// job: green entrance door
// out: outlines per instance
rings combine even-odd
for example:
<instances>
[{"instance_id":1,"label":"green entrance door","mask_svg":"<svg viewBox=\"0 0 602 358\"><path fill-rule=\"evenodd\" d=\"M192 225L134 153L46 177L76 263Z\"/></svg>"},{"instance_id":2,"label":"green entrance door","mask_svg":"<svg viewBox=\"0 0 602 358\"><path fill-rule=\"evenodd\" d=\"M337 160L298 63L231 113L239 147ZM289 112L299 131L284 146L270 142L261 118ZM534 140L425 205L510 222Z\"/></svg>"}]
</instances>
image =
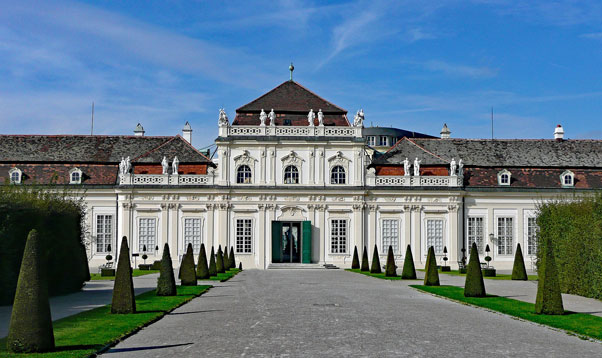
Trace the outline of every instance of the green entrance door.
<instances>
[{"instance_id":1,"label":"green entrance door","mask_svg":"<svg viewBox=\"0 0 602 358\"><path fill-rule=\"evenodd\" d=\"M286 222L272 221L272 263L311 263L311 222L307 221L301 222Z\"/></svg>"}]
</instances>

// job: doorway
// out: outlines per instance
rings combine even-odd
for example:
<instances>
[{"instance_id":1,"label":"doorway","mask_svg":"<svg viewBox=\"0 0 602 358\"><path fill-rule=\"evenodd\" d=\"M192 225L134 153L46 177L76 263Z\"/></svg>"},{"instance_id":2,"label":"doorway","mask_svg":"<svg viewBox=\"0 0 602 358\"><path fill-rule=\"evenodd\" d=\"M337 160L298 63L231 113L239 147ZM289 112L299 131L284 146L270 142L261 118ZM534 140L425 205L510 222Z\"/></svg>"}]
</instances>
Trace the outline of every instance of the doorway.
<instances>
[{"instance_id":1,"label":"doorway","mask_svg":"<svg viewBox=\"0 0 602 358\"><path fill-rule=\"evenodd\" d=\"M307 221L272 221L272 263L311 263L311 222Z\"/></svg>"}]
</instances>

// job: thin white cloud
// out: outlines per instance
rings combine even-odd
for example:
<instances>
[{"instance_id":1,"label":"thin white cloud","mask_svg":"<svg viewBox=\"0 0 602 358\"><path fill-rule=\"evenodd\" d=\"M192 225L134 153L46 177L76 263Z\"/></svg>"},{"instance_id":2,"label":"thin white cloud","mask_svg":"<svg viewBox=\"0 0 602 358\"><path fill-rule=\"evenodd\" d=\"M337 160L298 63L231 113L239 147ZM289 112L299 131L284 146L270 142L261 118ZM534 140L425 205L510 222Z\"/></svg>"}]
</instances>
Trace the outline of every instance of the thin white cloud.
<instances>
[{"instance_id":1,"label":"thin white cloud","mask_svg":"<svg viewBox=\"0 0 602 358\"><path fill-rule=\"evenodd\" d=\"M598 32L594 33L588 33L582 34L579 36L583 38L594 39L602 39L602 32Z\"/></svg>"},{"instance_id":2,"label":"thin white cloud","mask_svg":"<svg viewBox=\"0 0 602 358\"><path fill-rule=\"evenodd\" d=\"M487 78L496 76L499 70L486 67L477 67L464 65L454 64L442 61L436 60L431 60L424 63L423 66L427 70L435 72L440 72L451 76L460 77L483 78Z\"/></svg>"}]
</instances>

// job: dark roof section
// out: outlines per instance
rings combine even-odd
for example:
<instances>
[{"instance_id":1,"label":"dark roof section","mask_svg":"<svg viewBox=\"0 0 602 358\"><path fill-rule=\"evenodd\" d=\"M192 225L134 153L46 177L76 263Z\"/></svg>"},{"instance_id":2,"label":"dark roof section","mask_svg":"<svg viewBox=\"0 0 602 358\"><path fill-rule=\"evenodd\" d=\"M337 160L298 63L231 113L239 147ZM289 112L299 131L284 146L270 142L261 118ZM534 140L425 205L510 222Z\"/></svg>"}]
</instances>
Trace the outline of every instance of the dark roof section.
<instances>
[{"instance_id":1,"label":"dark roof section","mask_svg":"<svg viewBox=\"0 0 602 358\"><path fill-rule=\"evenodd\" d=\"M400 139L404 137L411 138L437 138L437 137L422 133L395 128L389 127L365 127L363 131L363 136L371 136L382 135L396 137Z\"/></svg>"},{"instance_id":2,"label":"dark roof section","mask_svg":"<svg viewBox=\"0 0 602 358\"><path fill-rule=\"evenodd\" d=\"M329 126L350 126L347 117L347 111L327 101L294 81L287 81L251 102L237 109L235 118L232 125L260 125L259 115L262 109L268 114L273 109L276 114L276 125L308 126L307 115L311 108L316 114L315 125L318 125L317 113L321 109L324 114L324 125ZM266 119L266 124L270 125L270 120Z\"/></svg>"},{"instance_id":3,"label":"dark roof section","mask_svg":"<svg viewBox=\"0 0 602 358\"><path fill-rule=\"evenodd\" d=\"M119 163L123 157L128 157L145 163L160 162L164 154L170 159L177 155L181 163L187 162L196 163L213 163L209 159L200 153L180 136L171 137L131 136L47 135L0 135L0 162L75 163Z\"/></svg>"},{"instance_id":4,"label":"dark roof section","mask_svg":"<svg viewBox=\"0 0 602 358\"><path fill-rule=\"evenodd\" d=\"M598 168L602 167L602 140L516 140L452 139L404 138L386 153L374 159L372 165L400 165L406 157L416 157L417 149L408 144L413 143L426 153L431 153L435 156L424 155L418 158L423 160L422 165L440 164L442 159L447 164L453 157L457 162L461 157L465 166L484 167L545 167Z\"/></svg>"}]
</instances>

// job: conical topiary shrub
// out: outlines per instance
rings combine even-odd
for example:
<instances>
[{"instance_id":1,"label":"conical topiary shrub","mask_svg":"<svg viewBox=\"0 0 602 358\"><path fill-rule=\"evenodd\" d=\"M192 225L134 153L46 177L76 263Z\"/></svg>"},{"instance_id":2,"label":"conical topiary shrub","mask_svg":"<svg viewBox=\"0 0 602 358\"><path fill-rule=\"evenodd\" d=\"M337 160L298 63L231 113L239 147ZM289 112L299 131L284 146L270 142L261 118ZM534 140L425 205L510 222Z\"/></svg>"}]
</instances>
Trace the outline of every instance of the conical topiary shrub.
<instances>
[{"instance_id":1,"label":"conical topiary shrub","mask_svg":"<svg viewBox=\"0 0 602 358\"><path fill-rule=\"evenodd\" d=\"M217 273L224 273L225 271L223 257L223 253L221 249L221 244L218 248L218 250L216 256L216 267Z\"/></svg>"},{"instance_id":2,"label":"conical topiary shrub","mask_svg":"<svg viewBox=\"0 0 602 358\"><path fill-rule=\"evenodd\" d=\"M544 251L541 260L538 264L538 287L535 305L535 313L539 314L554 315L564 314L562 298L560 290L559 279L551 239L546 239L539 249Z\"/></svg>"},{"instance_id":3,"label":"conical topiary shrub","mask_svg":"<svg viewBox=\"0 0 602 358\"><path fill-rule=\"evenodd\" d=\"M197 268L196 275L198 279L209 279L210 277L208 264L207 260L205 247L204 244L201 244L198 261L197 264Z\"/></svg>"},{"instance_id":4,"label":"conical topiary shrub","mask_svg":"<svg viewBox=\"0 0 602 358\"><path fill-rule=\"evenodd\" d=\"M515 255L514 262L511 279L514 280L528 280L528 276L527 274L523 256L521 248L520 243L518 243Z\"/></svg>"},{"instance_id":5,"label":"conical topiary shrub","mask_svg":"<svg viewBox=\"0 0 602 358\"><path fill-rule=\"evenodd\" d=\"M176 283L174 275L172 262L170 254L169 245L165 243L160 268L160 275L158 279L156 293L157 296L176 296L177 294Z\"/></svg>"},{"instance_id":6,"label":"conical topiary shrub","mask_svg":"<svg viewBox=\"0 0 602 358\"><path fill-rule=\"evenodd\" d=\"M440 285L438 272L437 268L435 255L433 246L431 246L428 252L426 265L425 270L424 285L429 286L438 286Z\"/></svg>"},{"instance_id":7,"label":"conical topiary shrub","mask_svg":"<svg viewBox=\"0 0 602 358\"><path fill-rule=\"evenodd\" d=\"M132 269L130 265L130 254L126 236L123 236L121 243L114 285L111 309L111 313L116 314L130 314L136 312L136 306L133 282L132 273Z\"/></svg>"},{"instance_id":8,"label":"conical topiary shrub","mask_svg":"<svg viewBox=\"0 0 602 358\"><path fill-rule=\"evenodd\" d=\"M43 267L40 237L35 229L29 232L23 254L12 311L7 340L7 348L9 352L20 353L48 352L55 347L50 307L48 297L48 284Z\"/></svg>"},{"instance_id":9,"label":"conical topiary shrub","mask_svg":"<svg viewBox=\"0 0 602 358\"><path fill-rule=\"evenodd\" d=\"M229 264L230 268L236 268L235 259L234 250L232 246L230 249L229 260Z\"/></svg>"},{"instance_id":10,"label":"conical topiary shrub","mask_svg":"<svg viewBox=\"0 0 602 358\"><path fill-rule=\"evenodd\" d=\"M363 255L361 265L361 271L366 272L370 270L369 265L368 258L367 249L364 245Z\"/></svg>"},{"instance_id":11,"label":"conical topiary shrub","mask_svg":"<svg viewBox=\"0 0 602 358\"><path fill-rule=\"evenodd\" d=\"M404 265L402 271L402 276L401 274L402 279L416 279L416 272L412 253L410 245L407 245L406 253L404 261Z\"/></svg>"},{"instance_id":12,"label":"conical topiary shrub","mask_svg":"<svg viewBox=\"0 0 602 358\"><path fill-rule=\"evenodd\" d=\"M386 265L385 276L388 277L395 277L397 276L396 272L396 268L393 251L391 244L388 249L387 261Z\"/></svg>"},{"instance_id":13,"label":"conical topiary shrub","mask_svg":"<svg viewBox=\"0 0 602 358\"><path fill-rule=\"evenodd\" d=\"M197 282L196 273L194 265L194 260L192 244L189 242L186 253L183 258L180 269L181 273L181 286L196 286Z\"/></svg>"},{"instance_id":14,"label":"conical topiary shrub","mask_svg":"<svg viewBox=\"0 0 602 358\"><path fill-rule=\"evenodd\" d=\"M209 275L212 276L217 276L217 272L216 261L214 252L214 248L212 245L212 247L209 260Z\"/></svg>"},{"instance_id":15,"label":"conical topiary shrub","mask_svg":"<svg viewBox=\"0 0 602 358\"><path fill-rule=\"evenodd\" d=\"M486 292L483 277L481 270L480 263L477 246L475 242L473 242L471 247L469 261L467 268L466 281L465 279L464 296L467 297L486 297Z\"/></svg>"},{"instance_id":16,"label":"conical topiary shrub","mask_svg":"<svg viewBox=\"0 0 602 358\"><path fill-rule=\"evenodd\" d=\"M242 262L240 262L239 265L239 270L242 271L243 269Z\"/></svg>"},{"instance_id":17,"label":"conical topiary shrub","mask_svg":"<svg viewBox=\"0 0 602 358\"><path fill-rule=\"evenodd\" d=\"M380 273L382 272L379 258L378 250L376 245L374 246L373 257L372 262L370 270L370 273Z\"/></svg>"},{"instance_id":18,"label":"conical topiary shrub","mask_svg":"<svg viewBox=\"0 0 602 358\"><path fill-rule=\"evenodd\" d=\"M224 271L228 271L231 267L230 267L228 250L227 245L224 250L223 257Z\"/></svg>"},{"instance_id":19,"label":"conical topiary shrub","mask_svg":"<svg viewBox=\"0 0 602 358\"><path fill-rule=\"evenodd\" d=\"M360 269L360 266L359 259L357 251L357 246L355 246L354 251L352 262L351 269Z\"/></svg>"}]
</instances>

